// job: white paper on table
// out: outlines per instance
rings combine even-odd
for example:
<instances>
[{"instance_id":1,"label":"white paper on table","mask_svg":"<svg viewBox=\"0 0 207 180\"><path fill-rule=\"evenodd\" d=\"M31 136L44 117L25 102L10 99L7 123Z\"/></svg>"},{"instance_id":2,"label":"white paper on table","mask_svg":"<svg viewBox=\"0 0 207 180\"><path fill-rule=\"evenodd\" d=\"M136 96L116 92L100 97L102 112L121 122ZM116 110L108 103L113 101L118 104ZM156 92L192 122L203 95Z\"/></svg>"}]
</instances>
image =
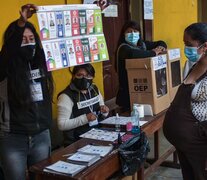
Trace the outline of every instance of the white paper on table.
<instances>
[{"instance_id":1,"label":"white paper on table","mask_svg":"<svg viewBox=\"0 0 207 180\"><path fill-rule=\"evenodd\" d=\"M106 156L113 148L112 144L111 146L94 145L92 145L88 144L88 145L85 146L79 149L78 148L78 152L88 153L93 154L98 154L102 157Z\"/></svg>"},{"instance_id":2,"label":"white paper on table","mask_svg":"<svg viewBox=\"0 0 207 180\"><path fill-rule=\"evenodd\" d=\"M109 117L99 123L104 124L115 125L117 123L121 125L126 125L130 120L131 122L131 117L118 116L120 117L118 118L120 119L116 120L116 116L111 116L113 117ZM140 120L139 123L140 121L140 126L141 126L148 122L149 121L144 121Z\"/></svg>"},{"instance_id":3,"label":"white paper on table","mask_svg":"<svg viewBox=\"0 0 207 180\"><path fill-rule=\"evenodd\" d=\"M112 142L118 139L118 134L120 133L121 136L125 134L125 132L108 131L106 130L96 129L94 128L81 135L80 136L80 137L85 138L100 140L105 141L112 141Z\"/></svg>"},{"instance_id":4,"label":"white paper on table","mask_svg":"<svg viewBox=\"0 0 207 180\"><path fill-rule=\"evenodd\" d=\"M60 173L69 174L67 175L72 175L72 176L76 174L85 168L86 168L86 166L74 164L62 161L57 161L57 162L49 166L45 167L46 170L50 170Z\"/></svg>"},{"instance_id":5,"label":"white paper on table","mask_svg":"<svg viewBox=\"0 0 207 180\"><path fill-rule=\"evenodd\" d=\"M89 162L95 158L96 158L97 155L93 154L86 154L78 152L77 152L71 156L67 158L68 160L77 161L85 162Z\"/></svg>"}]
</instances>

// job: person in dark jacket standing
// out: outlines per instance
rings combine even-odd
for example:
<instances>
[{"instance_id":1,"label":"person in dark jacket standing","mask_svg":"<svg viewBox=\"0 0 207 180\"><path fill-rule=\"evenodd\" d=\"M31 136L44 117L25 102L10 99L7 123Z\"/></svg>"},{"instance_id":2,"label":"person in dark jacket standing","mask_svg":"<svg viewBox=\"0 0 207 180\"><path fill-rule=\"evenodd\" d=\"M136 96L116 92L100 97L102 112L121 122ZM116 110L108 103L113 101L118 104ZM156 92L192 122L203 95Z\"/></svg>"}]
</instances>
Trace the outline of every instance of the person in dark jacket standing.
<instances>
[{"instance_id":1,"label":"person in dark jacket standing","mask_svg":"<svg viewBox=\"0 0 207 180\"><path fill-rule=\"evenodd\" d=\"M141 32L139 24L133 21L130 21L126 22L121 31L120 37L118 43L116 54L116 69L118 74L119 82L119 87L118 92L116 98L116 103L123 108L124 112L130 109L130 103L129 92L128 83L127 72L125 66L125 59L141 58L152 57L157 55L166 51L167 46L165 42L163 41L157 41L153 42L147 41L143 41L141 36Z\"/></svg>"},{"instance_id":2,"label":"person in dark jacket standing","mask_svg":"<svg viewBox=\"0 0 207 180\"><path fill-rule=\"evenodd\" d=\"M20 11L20 18L9 25L4 34L4 42L0 54L0 160L4 175L6 180L26 180L26 169L30 166L48 157L49 157L51 147L49 129L52 118L52 108L51 106L53 90L53 83L51 73L47 71L45 57L39 37L33 25L27 21L36 11L37 7L31 4L23 5ZM34 179L34 175L30 174L30 180Z\"/></svg>"},{"instance_id":3,"label":"person in dark jacket standing","mask_svg":"<svg viewBox=\"0 0 207 180\"><path fill-rule=\"evenodd\" d=\"M181 167L184 180L207 180L207 90L206 92L207 86L207 23L193 23L186 28L184 32L184 39L185 47L184 51L187 58L195 63L189 71L183 82L180 86L173 101L167 111L165 117L163 125L163 131L165 136L170 143L174 145L178 154L179 160Z\"/></svg>"}]
</instances>

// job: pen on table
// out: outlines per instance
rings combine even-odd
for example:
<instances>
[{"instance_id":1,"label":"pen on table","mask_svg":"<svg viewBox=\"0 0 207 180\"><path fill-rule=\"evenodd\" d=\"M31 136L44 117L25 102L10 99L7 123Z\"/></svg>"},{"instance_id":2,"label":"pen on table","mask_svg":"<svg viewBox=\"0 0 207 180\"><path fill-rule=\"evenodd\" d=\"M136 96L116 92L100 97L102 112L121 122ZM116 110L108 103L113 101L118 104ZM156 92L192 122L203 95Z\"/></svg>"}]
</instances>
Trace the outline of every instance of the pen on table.
<instances>
[{"instance_id":1,"label":"pen on table","mask_svg":"<svg viewBox=\"0 0 207 180\"><path fill-rule=\"evenodd\" d=\"M108 144L106 145L102 144L90 143L89 144L89 145L98 146L113 146L113 144Z\"/></svg>"},{"instance_id":2,"label":"pen on table","mask_svg":"<svg viewBox=\"0 0 207 180\"><path fill-rule=\"evenodd\" d=\"M71 154L65 154L61 156L64 157L65 157L73 155L75 153L69 153Z\"/></svg>"}]
</instances>

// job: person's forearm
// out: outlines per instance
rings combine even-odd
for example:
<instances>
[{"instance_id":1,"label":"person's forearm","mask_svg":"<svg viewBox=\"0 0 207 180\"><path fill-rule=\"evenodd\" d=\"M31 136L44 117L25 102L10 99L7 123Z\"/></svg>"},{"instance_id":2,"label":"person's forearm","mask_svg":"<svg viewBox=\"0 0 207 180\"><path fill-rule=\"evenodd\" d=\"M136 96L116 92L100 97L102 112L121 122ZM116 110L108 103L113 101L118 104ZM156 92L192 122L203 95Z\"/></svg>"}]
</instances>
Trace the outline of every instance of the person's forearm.
<instances>
[{"instance_id":1,"label":"person's forearm","mask_svg":"<svg viewBox=\"0 0 207 180\"><path fill-rule=\"evenodd\" d=\"M73 105L73 103L71 99L65 94L61 94L58 98L58 104L57 102L58 112L58 120L57 118L58 124L58 128L61 130L70 130L88 123L88 121L86 115L84 114L75 118L71 118L72 111Z\"/></svg>"},{"instance_id":2,"label":"person's forearm","mask_svg":"<svg viewBox=\"0 0 207 180\"><path fill-rule=\"evenodd\" d=\"M103 98L103 97L100 92L99 90L99 96L100 100L99 105L105 105Z\"/></svg>"},{"instance_id":3,"label":"person's forearm","mask_svg":"<svg viewBox=\"0 0 207 180\"><path fill-rule=\"evenodd\" d=\"M19 20L15 21L13 25L14 27L13 26L14 31L13 32L10 36L11 37L7 37L6 42L4 42L5 47L8 49L9 49L10 52L14 53L18 52L19 49L21 45L23 37L24 29L26 28L18 26L18 21Z\"/></svg>"},{"instance_id":4,"label":"person's forearm","mask_svg":"<svg viewBox=\"0 0 207 180\"><path fill-rule=\"evenodd\" d=\"M59 116L58 114L58 128L62 131L74 129L80 126L84 125L88 123L86 115L84 114L75 118L70 119L70 118L65 115L64 111L61 112L60 108L58 111Z\"/></svg>"},{"instance_id":5,"label":"person's forearm","mask_svg":"<svg viewBox=\"0 0 207 180\"><path fill-rule=\"evenodd\" d=\"M21 17L17 20L17 25L20 27L24 27L26 23Z\"/></svg>"}]
</instances>

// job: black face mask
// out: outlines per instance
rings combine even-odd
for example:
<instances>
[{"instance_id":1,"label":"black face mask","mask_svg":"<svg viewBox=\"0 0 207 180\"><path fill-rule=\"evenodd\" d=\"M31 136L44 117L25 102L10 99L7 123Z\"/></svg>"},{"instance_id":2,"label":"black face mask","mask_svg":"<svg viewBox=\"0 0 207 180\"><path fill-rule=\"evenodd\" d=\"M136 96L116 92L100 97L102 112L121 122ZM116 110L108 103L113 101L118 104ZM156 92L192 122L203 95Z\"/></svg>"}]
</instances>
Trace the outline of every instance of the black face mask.
<instances>
[{"instance_id":1,"label":"black face mask","mask_svg":"<svg viewBox=\"0 0 207 180\"><path fill-rule=\"evenodd\" d=\"M90 87L92 83L92 79L87 79L83 77L83 78L80 79L76 78L73 79L73 82L77 89L82 90L86 90Z\"/></svg>"},{"instance_id":2,"label":"black face mask","mask_svg":"<svg viewBox=\"0 0 207 180\"><path fill-rule=\"evenodd\" d=\"M32 60L35 54L35 47L36 47L35 43L29 43L31 44L26 44L22 46L21 45L20 52L22 57L28 60Z\"/></svg>"}]
</instances>

